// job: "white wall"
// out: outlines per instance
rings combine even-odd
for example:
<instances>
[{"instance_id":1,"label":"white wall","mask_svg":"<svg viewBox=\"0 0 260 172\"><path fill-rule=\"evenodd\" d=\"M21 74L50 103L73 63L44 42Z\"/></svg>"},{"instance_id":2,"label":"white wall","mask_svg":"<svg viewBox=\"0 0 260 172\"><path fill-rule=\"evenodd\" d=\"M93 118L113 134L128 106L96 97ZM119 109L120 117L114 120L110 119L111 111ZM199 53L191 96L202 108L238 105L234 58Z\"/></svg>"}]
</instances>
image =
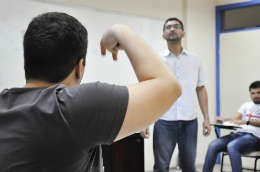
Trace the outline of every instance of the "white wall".
<instances>
[{"instance_id":1,"label":"white wall","mask_svg":"<svg viewBox=\"0 0 260 172\"><path fill-rule=\"evenodd\" d=\"M215 6L226 5L232 4L246 2L251 1L253 0L214 0L217 2L215 4L217 5Z\"/></svg>"},{"instance_id":2,"label":"white wall","mask_svg":"<svg viewBox=\"0 0 260 172\"><path fill-rule=\"evenodd\" d=\"M184 47L189 51L193 52L199 55L203 65L205 73L208 83L206 87L208 93L209 113L210 116L216 116L216 69L215 64L216 53L215 49L216 43L215 32L216 28L215 15L215 0L185 0L182 5L183 9L183 13L181 18L184 22L186 35ZM199 113L198 117L199 123L198 138L197 155L196 164L204 164L205 157L208 145L212 141L217 138L216 137L213 127L212 132L210 136L206 137L202 135L202 128L203 116L201 112L198 103L197 105ZM145 153L146 161L145 163L146 171L149 171L153 165L153 162L150 156L152 156L152 136L149 141L145 141ZM176 166L178 161L177 158L177 150L173 155L170 167ZM150 126L151 133L153 132L151 127ZM177 14L176 17L180 17Z\"/></svg>"},{"instance_id":3,"label":"white wall","mask_svg":"<svg viewBox=\"0 0 260 172\"><path fill-rule=\"evenodd\" d=\"M207 81L206 87L208 94L209 116L216 116L216 83L215 78L216 71L215 64L215 47L216 43L215 34L215 4L214 0L187 0L187 24L186 29L187 35L187 50L198 54L202 62ZM197 155L196 164L203 164L205 159L207 148L210 142L216 138L215 132L214 132L213 128L210 136L206 137L202 135L202 128L203 116L199 108L199 105L197 105L199 113L198 118L199 123L198 138Z\"/></svg>"},{"instance_id":4,"label":"white wall","mask_svg":"<svg viewBox=\"0 0 260 172\"><path fill-rule=\"evenodd\" d=\"M153 129L154 125L152 125L149 127L150 131L150 137L149 139L145 139L145 171L152 171L153 169L154 162L153 147ZM164 20L171 17L176 17L180 19L180 20L184 20L183 7L184 9L183 5L184 5L182 1L177 1L175 0L174 2L170 2L169 1L168 6L173 9L169 11L169 14L162 16L165 18ZM176 145L176 148L173 154L172 159L170 165L170 167L173 167L178 166L178 145ZM164 25L160 26L162 28L160 32L158 33L157 34L161 36L163 33L163 26ZM164 48L157 52L163 51L167 46L166 41L164 41ZM166 7L165 11L169 10ZM162 36L161 39L163 40ZM177 9L179 10L174 10Z\"/></svg>"},{"instance_id":5,"label":"white wall","mask_svg":"<svg viewBox=\"0 0 260 172\"><path fill-rule=\"evenodd\" d=\"M108 11L111 11L121 13L137 15L156 18L165 19L175 14L181 14L182 12L182 7L183 0L109 0L56 0L33 0L35 1L48 2L64 4L77 6Z\"/></svg>"},{"instance_id":6,"label":"white wall","mask_svg":"<svg viewBox=\"0 0 260 172\"><path fill-rule=\"evenodd\" d=\"M186 36L184 39L183 44L184 48L199 55L203 64L208 83L206 86L208 92L209 106L209 116L216 116L216 104L215 59L215 5L217 4L230 3L235 1L224 0L226 1L216 0L173 0L149 1L145 0L131 1L125 0L123 4L121 0L115 0L111 1L99 0L95 1L89 0L76 0L72 1L68 0L36 0L39 1L50 2L81 6L94 9L111 11L151 17L166 19L170 17L177 17L182 20L185 26ZM213 130L211 136L205 137L202 134L202 127L203 117L198 104L199 117L198 115L199 123L197 157L196 164L203 164L208 145L216 137ZM151 136L149 140L145 140L145 171L151 171L154 163L152 143L153 136L153 124L150 128ZM176 166L178 162L177 158L178 154L177 148L173 155L170 167ZM161 35L162 31L157 34Z\"/></svg>"},{"instance_id":7,"label":"white wall","mask_svg":"<svg viewBox=\"0 0 260 172\"><path fill-rule=\"evenodd\" d=\"M186 36L184 42L184 46L187 50L195 53L199 55L202 62L208 83L206 86L208 92L209 112L210 116L216 116L216 104L215 59L215 5L222 5L230 3L241 2L241 0L174 0L161 0L163 1L140 0L137 4L137 0L129 1L116 0L112 1L100 0L92 1L94 0L77 0L73 1L69 0L37 0L39 1L61 3L72 5L78 5L78 6L110 11L121 13L125 13L144 16L164 19L164 20L170 17L177 17L184 21ZM211 141L215 139L215 134L213 130L212 133L209 137L202 136L202 124L203 118L198 105L199 117L198 115L199 123L197 157L196 164L203 164L208 145ZM150 126L151 136L149 140L145 140L145 171L151 171L154 163L152 144L152 140L153 126ZM157 38L158 35L162 36L162 28L156 35L146 35L152 37L156 36L156 39L150 39L149 45L156 46L157 42L161 42L161 38ZM171 167L177 165L177 153L175 152L171 163ZM156 51L161 51L165 48L158 48L157 46ZM165 41L160 47L166 47Z\"/></svg>"}]
</instances>

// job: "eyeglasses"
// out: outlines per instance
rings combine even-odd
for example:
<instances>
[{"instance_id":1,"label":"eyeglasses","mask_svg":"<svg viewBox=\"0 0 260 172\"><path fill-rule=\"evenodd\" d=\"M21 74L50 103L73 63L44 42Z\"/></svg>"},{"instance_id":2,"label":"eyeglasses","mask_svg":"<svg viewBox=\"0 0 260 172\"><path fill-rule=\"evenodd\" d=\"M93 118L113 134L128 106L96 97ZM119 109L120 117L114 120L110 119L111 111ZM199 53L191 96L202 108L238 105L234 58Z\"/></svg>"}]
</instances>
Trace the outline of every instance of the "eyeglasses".
<instances>
[{"instance_id":1,"label":"eyeglasses","mask_svg":"<svg viewBox=\"0 0 260 172\"><path fill-rule=\"evenodd\" d=\"M164 29L169 30L173 27L175 29L181 29L181 26L177 24L175 25L169 25Z\"/></svg>"}]
</instances>

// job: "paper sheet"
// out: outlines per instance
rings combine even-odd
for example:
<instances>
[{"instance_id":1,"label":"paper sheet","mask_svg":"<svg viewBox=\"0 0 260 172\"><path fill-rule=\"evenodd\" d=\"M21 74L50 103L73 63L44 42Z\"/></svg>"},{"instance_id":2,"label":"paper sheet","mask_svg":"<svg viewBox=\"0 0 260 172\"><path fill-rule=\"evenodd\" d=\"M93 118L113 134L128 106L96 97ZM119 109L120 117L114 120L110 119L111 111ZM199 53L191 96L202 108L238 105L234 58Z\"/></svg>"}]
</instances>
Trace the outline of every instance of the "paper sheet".
<instances>
[{"instance_id":1,"label":"paper sheet","mask_svg":"<svg viewBox=\"0 0 260 172\"><path fill-rule=\"evenodd\" d=\"M223 125L228 126L239 126L239 124L235 124L229 121L225 121L227 122L223 122Z\"/></svg>"}]
</instances>

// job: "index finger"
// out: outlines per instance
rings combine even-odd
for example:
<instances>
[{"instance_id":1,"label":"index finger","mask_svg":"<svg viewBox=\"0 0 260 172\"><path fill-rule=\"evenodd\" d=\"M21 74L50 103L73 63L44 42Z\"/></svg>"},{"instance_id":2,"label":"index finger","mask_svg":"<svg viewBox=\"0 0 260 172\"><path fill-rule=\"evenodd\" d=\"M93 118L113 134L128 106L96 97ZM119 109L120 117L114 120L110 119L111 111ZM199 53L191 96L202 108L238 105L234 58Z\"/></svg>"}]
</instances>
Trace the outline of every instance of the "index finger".
<instances>
[{"instance_id":1,"label":"index finger","mask_svg":"<svg viewBox=\"0 0 260 172\"><path fill-rule=\"evenodd\" d=\"M117 61L115 60L117 60L117 55L118 51L113 51L112 54L113 60Z\"/></svg>"},{"instance_id":2,"label":"index finger","mask_svg":"<svg viewBox=\"0 0 260 172\"><path fill-rule=\"evenodd\" d=\"M103 37L100 42L101 53L102 55L106 55L106 48L104 46L103 41Z\"/></svg>"}]
</instances>

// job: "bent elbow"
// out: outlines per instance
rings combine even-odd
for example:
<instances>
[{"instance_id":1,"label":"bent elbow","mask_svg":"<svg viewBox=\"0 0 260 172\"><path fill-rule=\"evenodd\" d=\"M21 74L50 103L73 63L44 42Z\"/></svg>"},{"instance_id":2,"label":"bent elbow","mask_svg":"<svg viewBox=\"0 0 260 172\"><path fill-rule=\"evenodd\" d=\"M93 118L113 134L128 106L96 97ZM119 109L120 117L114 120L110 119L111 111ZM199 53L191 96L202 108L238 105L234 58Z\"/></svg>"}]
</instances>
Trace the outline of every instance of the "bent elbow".
<instances>
[{"instance_id":1,"label":"bent elbow","mask_svg":"<svg viewBox=\"0 0 260 172\"><path fill-rule=\"evenodd\" d=\"M182 93L182 89L180 84L178 80L177 79L173 79L175 80L172 80L170 88L171 88L170 94L172 97L174 101L174 102L180 97Z\"/></svg>"},{"instance_id":2,"label":"bent elbow","mask_svg":"<svg viewBox=\"0 0 260 172\"><path fill-rule=\"evenodd\" d=\"M175 95L179 98L182 94L182 90L181 86L179 82L175 83L175 84L174 88L175 87L173 91Z\"/></svg>"}]
</instances>

